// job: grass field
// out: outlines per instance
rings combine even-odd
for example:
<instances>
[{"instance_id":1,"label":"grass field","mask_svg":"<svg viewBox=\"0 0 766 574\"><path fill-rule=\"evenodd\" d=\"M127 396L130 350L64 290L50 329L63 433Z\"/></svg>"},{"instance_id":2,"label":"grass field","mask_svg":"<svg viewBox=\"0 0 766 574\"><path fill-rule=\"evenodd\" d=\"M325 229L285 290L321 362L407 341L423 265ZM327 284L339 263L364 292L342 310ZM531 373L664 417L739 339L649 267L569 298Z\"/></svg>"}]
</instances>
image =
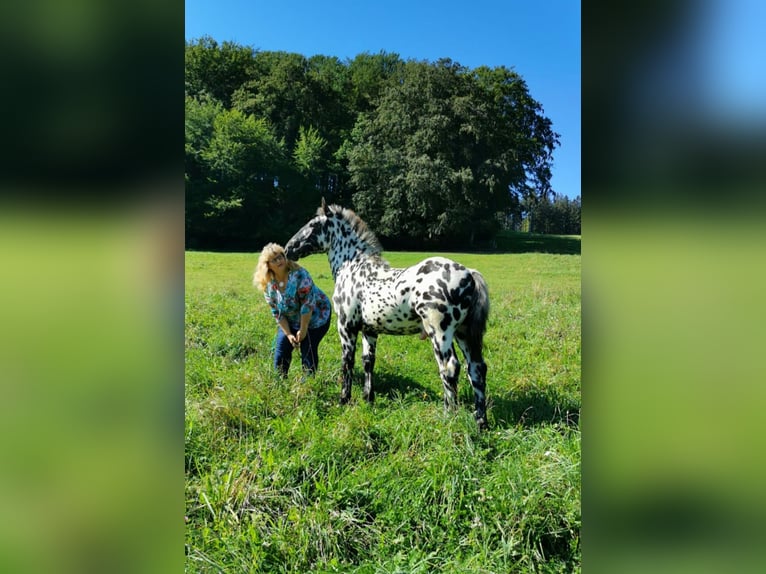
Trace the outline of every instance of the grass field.
<instances>
[{"instance_id":1,"label":"grass field","mask_svg":"<svg viewBox=\"0 0 766 574\"><path fill-rule=\"evenodd\" d=\"M316 377L301 383L297 356L286 382L273 375L271 349L276 329L260 292L250 285L257 254L186 253L186 568L188 572L353 572L357 573L570 572L580 570L580 256L536 253L479 254L443 254L483 273L489 285L492 308L485 343L490 431L479 433L472 416L473 395L464 370L460 378L458 412L443 412L441 384L429 343L416 337L380 336L375 376L376 402L371 408L361 399L361 341L357 351L357 376L350 405L339 407L340 347L334 323L320 347L320 367ZM331 296L333 282L325 254L301 260L322 289ZM393 266L408 266L430 254L391 252L384 254Z\"/></svg>"}]
</instances>

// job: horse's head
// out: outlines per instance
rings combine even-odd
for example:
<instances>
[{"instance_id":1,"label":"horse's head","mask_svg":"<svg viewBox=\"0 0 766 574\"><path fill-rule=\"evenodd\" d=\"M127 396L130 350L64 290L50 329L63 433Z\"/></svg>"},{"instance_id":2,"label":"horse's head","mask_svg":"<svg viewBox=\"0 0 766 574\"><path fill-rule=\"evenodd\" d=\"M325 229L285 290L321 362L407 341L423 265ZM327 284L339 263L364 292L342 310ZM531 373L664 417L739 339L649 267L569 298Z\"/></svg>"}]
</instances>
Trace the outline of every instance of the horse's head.
<instances>
[{"instance_id":1,"label":"horse's head","mask_svg":"<svg viewBox=\"0 0 766 574\"><path fill-rule=\"evenodd\" d=\"M328 218L325 203L323 198L322 205L318 211L316 216L295 233L285 246L285 252L288 259L295 260L316 253L328 251L331 245L331 229L333 222Z\"/></svg>"}]
</instances>

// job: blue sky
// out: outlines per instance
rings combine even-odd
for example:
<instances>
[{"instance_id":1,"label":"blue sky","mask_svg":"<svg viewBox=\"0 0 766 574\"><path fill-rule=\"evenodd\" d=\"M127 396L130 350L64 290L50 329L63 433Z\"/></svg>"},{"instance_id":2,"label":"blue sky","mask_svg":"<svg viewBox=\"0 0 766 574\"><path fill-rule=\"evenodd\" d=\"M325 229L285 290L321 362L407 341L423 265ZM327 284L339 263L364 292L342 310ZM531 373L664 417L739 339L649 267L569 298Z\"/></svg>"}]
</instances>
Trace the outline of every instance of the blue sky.
<instances>
[{"instance_id":1,"label":"blue sky","mask_svg":"<svg viewBox=\"0 0 766 574\"><path fill-rule=\"evenodd\" d=\"M336 0L328 2L313 0L185 0L186 40L192 40L207 35L220 42L231 41L258 49L295 52L308 56L319 54L350 59L363 52L377 53L382 50L399 54L402 58L434 61L444 56L471 68L486 65L511 67L526 80L532 97L541 103L556 132L560 134L561 145L554 152L552 185L555 192L573 198L580 195L581 86L580 81L580 0L475 0L470 2L451 0L388 0L381 2L358 0Z\"/></svg>"},{"instance_id":2,"label":"blue sky","mask_svg":"<svg viewBox=\"0 0 766 574\"><path fill-rule=\"evenodd\" d=\"M761 0L719 0L708 3L701 15L701 22L692 49L701 55L700 59L702 100L706 113L720 116L733 121L758 122L761 126L766 118L766 36L766 3Z\"/></svg>"}]
</instances>

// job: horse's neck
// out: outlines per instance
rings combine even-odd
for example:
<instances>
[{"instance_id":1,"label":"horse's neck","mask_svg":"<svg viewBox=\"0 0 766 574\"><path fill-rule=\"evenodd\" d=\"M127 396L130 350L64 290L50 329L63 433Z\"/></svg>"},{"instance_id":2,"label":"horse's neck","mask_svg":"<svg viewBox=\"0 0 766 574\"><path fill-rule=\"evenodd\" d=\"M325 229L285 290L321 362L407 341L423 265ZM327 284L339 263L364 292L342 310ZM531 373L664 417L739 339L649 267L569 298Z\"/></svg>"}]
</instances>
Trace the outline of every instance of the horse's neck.
<instances>
[{"instance_id":1,"label":"horse's neck","mask_svg":"<svg viewBox=\"0 0 766 574\"><path fill-rule=\"evenodd\" d=\"M361 258L365 258L371 255L368 251L368 246L361 242L350 247L346 247L343 249L336 249L334 244L328 252L328 258L333 276L336 281L338 273L345 264L353 262Z\"/></svg>"},{"instance_id":2,"label":"horse's neck","mask_svg":"<svg viewBox=\"0 0 766 574\"><path fill-rule=\"evenodd\" d=\"M337 276L340 269L345 261L345 259L341 258L335 249L331 248L328 252L328 258L330 265L333 279L337 281Z\"/></svg>"}]
</instances>

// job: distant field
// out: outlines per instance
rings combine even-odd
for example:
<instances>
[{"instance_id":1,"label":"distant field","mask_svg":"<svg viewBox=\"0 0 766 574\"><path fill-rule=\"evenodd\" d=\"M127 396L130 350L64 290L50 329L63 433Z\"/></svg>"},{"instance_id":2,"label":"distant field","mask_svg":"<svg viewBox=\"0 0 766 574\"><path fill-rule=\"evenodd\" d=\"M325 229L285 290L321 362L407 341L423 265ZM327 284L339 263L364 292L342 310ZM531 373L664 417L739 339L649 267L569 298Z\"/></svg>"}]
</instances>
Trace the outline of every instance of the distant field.
<instances>
[{"instance_id":1,"label":"distant field","mask_svg":"<svg viewBox=\"0 0 766 574\"><path fill-rule=\"evenodd\" d=\"M350 405L339 407L340 348L334 323L320 348L320 366L317 377L301 384L297 359L286 382L271 372L271 349L276 329L260 293L250 284L257 254L186 253L186 565L189 572L350 572L358 573L580 571L580 264L579 237L559 244L556 253L442 254L481 271L489 284L492 309L485 344L490 431L479 434L472 416L473 395L464 370L459 385L459 412L443 413L440 380L429 342L413 337L380 336L376 368L376 403L371 409L361 398L361 358L357 358L357 375ZM325 254L301 260L322 290L332 295L333 282ZM431 253L390 252L384 254L393 266L410 266Z\"/></svg>"}]
</instances>

